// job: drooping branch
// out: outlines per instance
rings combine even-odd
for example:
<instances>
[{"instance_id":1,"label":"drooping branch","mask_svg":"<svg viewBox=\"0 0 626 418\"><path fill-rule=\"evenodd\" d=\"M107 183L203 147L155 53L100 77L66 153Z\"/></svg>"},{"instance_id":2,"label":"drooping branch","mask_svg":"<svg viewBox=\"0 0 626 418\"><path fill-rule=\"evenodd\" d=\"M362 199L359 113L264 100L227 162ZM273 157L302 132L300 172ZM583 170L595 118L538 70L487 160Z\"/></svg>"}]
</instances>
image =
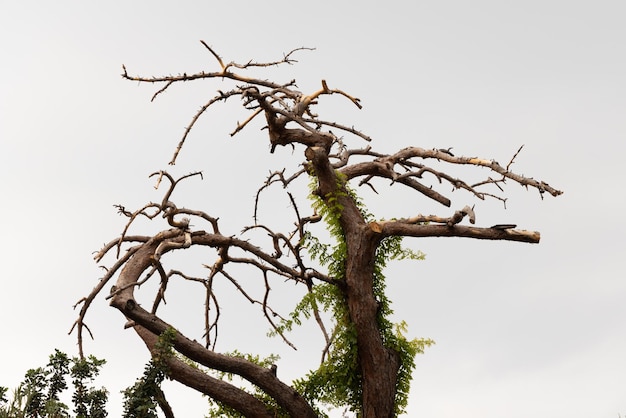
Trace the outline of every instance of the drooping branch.
<instances>
[{"instance_id":1,"label":"drooping branch","mask_svg":"<svg viewBox=\"0 0 626 418\"><path fill-rule=\"evenodd\" d=\"M279 404L294 416L316 417L315 413L299 394L276 378L271 371L244 359L219 354L207 349L196 342L188 339L177 332L173 344L173 348L184 356L209 368L238 375L257 386L274 398ZM144 310L134 299L134 285L144 271L152 265L154 253L163 240L175 238L177 231L168 231L159 234L153 239L140 248L126 264L118 278L117 287L124 290L117 293L111 300L111 305L118 309L137 326L144 328L155 336L159 336L172 327L155 315Z\"/></svg>"},{"instance_id":2,"label":"drooping branch","mask_svg":"<svg viewBox=\"0 0 626 418\"><path fill-rule=\"evenodd\" d=\"M248 230L261 228L268 232L274 243L275 252L270 254L248 241L222 235L219 230L217 219L201 211L179 208L169 200L180 181L198 174L193 173L175 180L168 172L157 172L150 176L158 175L157 188L163 178L169 180L169 185L160 204L148 204L142 209L131 214L123 206L117 205L119 212L129 217L122 236L106 245L96 254L96 259L101 260L112 247L120 250L122 242L141 242L139 246L133 248L110 269L99 285L89 296L81 301L85 305L77 322L80 338L83 324L82 319L91 301L102 289L104 285L124 266L128 264L135 251L151 242L159 241L150 257L152 267L143 279L123 285L117 283L107 298L112 299L136 286L140 285L146 281L156 272L162 280L153 303L152 313L156 314L159 304L165 301L165 294L171 275L178 275L187 279L189 278L176 270L166 272L161 260L162 256L168 252L185 249L193 245L213 247L218 250L218 260L211 266L206 266L211 270L208 279L201 280L207 288L207 316L210 302L218 300L212 290L212 280L218 272L232 282L245 298L260 305L268 322L287 344L293 346L273 321L274 317L283 318L280 314L274 311L268 304L269 287L268 274L277 275L296 282L309 283L314 279L334 283L333 279L305 265L301 253L303 249L301 242L304 234L303 226L307 223L319 221L320 217L309 217L302 219L294 205L297 227L289 237L273 232L265 226L258 224L244 229L244 233ZM267 290L262 300L253 299L226 270L227 266L236 264L251 266L261 272ZM151 237L125 235L135 220L144 212L146 207L155 209L145 216L155 220L160 213L173 228ZM213 232L197 231L190 231L190 222L192 217L200 218L211 225ZM295 260L295 267L279 262L281 245L289 250L288 257ZM208 348L210 344L210 329L217 329L217 324L210 324L207 318L205 333ZM228 252L233 249L237 249L250 254L250 257L236 257ZM179 215L188 215L188 218L176 219ZM82 336L80 340L82 352Z\"/></svg>"}]
</instances>

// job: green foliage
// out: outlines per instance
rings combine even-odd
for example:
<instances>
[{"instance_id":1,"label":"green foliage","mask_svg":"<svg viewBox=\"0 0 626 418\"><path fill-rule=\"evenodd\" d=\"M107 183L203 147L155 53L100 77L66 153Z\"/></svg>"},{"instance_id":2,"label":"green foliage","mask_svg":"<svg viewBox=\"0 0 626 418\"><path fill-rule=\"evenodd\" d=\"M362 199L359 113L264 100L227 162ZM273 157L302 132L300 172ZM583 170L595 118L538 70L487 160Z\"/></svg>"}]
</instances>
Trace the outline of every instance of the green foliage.
<instances>
[{"instance_id":1,"label":"green foliage","mask_svg":"<svg viewBox=\"0 0 626 418\"><path fill-rule=\"evenodd\" d=\"M91 356L75 361L70 373L75 390L72 399L75 406L74 411L77 414L77 418L103 418L108 415L104 408L108 398L108 391L104 388L96 389L90 386L98 374L99 368L107 362Z\"/></svg>"},{"instance_id":2,"label":"green foliage","mask_svg":"<svg viewBox=\"0 0 626 418\"><path fill-rule=\"evenodd\" d=\"M65 378L69 371L70 360L66 354L59 351L60 350L55 350L55 354L50 356L48 366L51 370L52 373L49 379L49 384L47 398L50 400L59 401L59 394L68 387ZM77 359L73 361L76 363Z\"/></svg>"},{"instance_id":3,"label":"green foliage","mask_svg":"<svg viewBox=\"0 0 626 418\"><path fill-rule=\"evenodd\" d=\"M161 384L167 376L167 359L173 355L172 345L176 335L176 331L172 328L168 328L158 339L151 359L145 367L142 377L137 380L133 386L127 388L122 392L124 396L124 411L123 418L157 418L157 406L165 401L164 395L161 389Z\"/></svg>"},{"instance_id":4,"label":"green foliage","mask_svg":"<svg viewBox=\"0 0 626 418\"><path fill-rule=\"evenodd\" d=\"M318 307L332 313L335 322L332 343L322 364L304 378L295 381L293 386L317 408L322 405L347 408L358 414L361 408L362 391L356 340L356 331L350 320L344 296L339 288L331 284L323 283L313 287L296 306L289 319L282 322L278 331L288 331L312 315L313 310ZM402 248L402 237L383 238L377 249L374 262L373 292L379 304L378 325L384 345L398 353L400 360L395 407L396 415L404 413L407 405L415 355L423 352L425 348L434 342L429 339L409 339L405 336L407 323L394 324L388 319L392 313L391 303L386 294L384 270L389 260L423 260L425 254ZM338 196L348 196L355 201L366 221L371 221L374 217L367 212L360 198L349 188L342 177L338 176L338 193L321 198L313 192L317 180L312 175L311 190L312 207L321 215L334 242L330 244L323 243L309 232L305 233L302 245L307 248L311 257L327 268L330 276L340 280L345 278L345 266L347 251L345 239L340 220L343 208L338 202Z\"/></svg>"},{"instance_id":5,"label":"green foliage","mask_svg":"<svg viewBox=\"0 0 626 418\"><path fill-rule=\"evenodd\" d=\"M76 418L90 417L101 418L108 416L105 408L108 396L108 392L104 389L95 389L89 385L97 376L101 367L105 364L105 360L99 360L92 356L86 359L75 358L71 359L64 353L56 349L54 354L50 355L48 366L28 370L23 381L14 392L10 403L6 396L8 388L0 387L0 418L36 418L40 417L53 418L69 418L68 406L60 401L60 396L68 387L66 381L68 374L72 379L73 391L72 398L75 408Z\"/></svg>"},{"instance_id":6,"label":"green foliage","mask_svg":"<svg viewBox=\"0 0 626 418\"><path fill-rule=\"evenodd\" d=\"M394 311L390 308L391 303L386 294L385 276L383 270L389 260L400 260L404 259L423 260L425 256L421 251L417 253L401 247L402 237L392 236L382 240L375 255L374 276L374 294L379 305L378 316L378 324L385 347L392 349L398 353L400 358L400 368L398 372L398 379L395 404L397 416L404 413L407 406L412 372L415 366L415 355L423 353L426 347L431 345L435 342L430 339L416 339L408 340L406 336L407 326L406 322L402 321L398 324L392 323L388 318Z\"/></svg>"},{"instance_id":7,"label":"green foliage","mask_svg":"<svg viewBox=\"0 0 626 418\"><path fill-rule=\"evenodd\" d=\"M46 401L45 393L47 384L48 384L47 379L50 371L43 368L39 368L35 369L31 369L27 371L24 382L30 393L30 396L26 405L25 411L28 415L39 416L44 414Z\"/></svg>"},{"instance_id":8,"label":"green foliage","mask_svg":"<svg viewBox=\"0 0 626 418\"><path fill-rule=\"evenodd\" d=\"M158 399L162 394L160 386L165 377L165 372L154 361L150 361L145 367L143 376L136 381L134 385L128 388L123 391L124 399L124 418L157 418L157 413Z\"/></svg>"}]
</instances>

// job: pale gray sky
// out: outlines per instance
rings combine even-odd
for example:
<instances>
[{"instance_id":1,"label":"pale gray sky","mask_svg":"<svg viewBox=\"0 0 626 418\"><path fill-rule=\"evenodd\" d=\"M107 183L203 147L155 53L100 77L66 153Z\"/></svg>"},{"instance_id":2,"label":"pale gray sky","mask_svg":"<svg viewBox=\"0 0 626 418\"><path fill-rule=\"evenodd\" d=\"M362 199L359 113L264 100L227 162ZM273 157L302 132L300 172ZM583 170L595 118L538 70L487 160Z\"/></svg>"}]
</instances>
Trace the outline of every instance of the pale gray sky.
<instances>
[{"instance_id":1,"label":"pale gray sky","mask_svg":"<svg viewBox=\"0 0 626 418\"><path fill-rule=\"evenodd\" d=\"M150 104L153 88L121 80L122 63L133 73L154 75L215 69L215 62L198 41L203 38L227 60L272 60L300 45L318 49L297 55L299 64L274 72L277 79L297 78L302 91L318 88L320 78L360 98L365 108L359 111L338 99L325 99L318 109L324 117L358 127L372 136L379 151L391 151L408 146L453 147L456 153L507 161L522 143L526 145L513 168L566 191L561 198L540 200L537 193L510 185L507 209L495 202L476 202L470 195L454 192L453 208L475 203L479 225L508 222L543 233L541 245L446 239L414 240L409 245L428 254L425 262L396 264L388 271L388 284L398 319L406 319L412 336L431 337L438 343L418 358L408 417L615 417L626 414L626 275L619 259L624 256L626 231L623 162L626 132L626 4L621 1L555 1L337 2L241 1L233 3L139 1L95 3L64 0L7 2L0 4L0 196L2 281L0 307L4 335L0 361L0 385L16 385L28 368L44 364L55 347L75 354L75 338L66 335L76 315L71 306L94 286L101 273L92 261L92 252L117 235L123 225L112 205L119 202L130 208L161 198L146 175L165 166L191 115L221 86L208 83L180 85ZM242 115L236 106L227 106L203 119L183 152L175 173L204 170L207 180L188 184L181 198L186 206L200 205L235 231L251 221L251 197L269 169L280 168L290 151L268 155L265 133L252 131L232 140L227 135ZM111 417L119 415L119 391L139 376L148 355L133 334L122 329L123 319L100 298L87 318L97 340L87 342L86 350L108 360L101 382L112 391ZM376 215L385 217L447 212L400 188L371 203ZM276 346L253 340L246 332L222 330L223 349L251 344L269 352ZM203 400L192 401L184 390L169 395L180 416L201 416ZM278 373L295 371L299 355L317 360L316 350L285 351ZM228 202L215 201L224 190L229 190ZM360 191L366 200L374 199L367 190Z\"/></svg>"}]
</instances>

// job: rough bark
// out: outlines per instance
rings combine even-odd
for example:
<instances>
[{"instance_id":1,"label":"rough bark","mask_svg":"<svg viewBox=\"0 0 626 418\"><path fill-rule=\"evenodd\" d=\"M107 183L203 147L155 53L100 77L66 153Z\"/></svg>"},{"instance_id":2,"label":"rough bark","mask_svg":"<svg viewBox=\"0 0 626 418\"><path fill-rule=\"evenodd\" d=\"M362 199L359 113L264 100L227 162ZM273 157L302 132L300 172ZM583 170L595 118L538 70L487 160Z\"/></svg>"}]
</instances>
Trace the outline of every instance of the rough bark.
<instances>
[{"instance_id":1,"label":"rough bark","mask_svg":"<svg viewBox=\"0 0 626 418\"><path fill-rule=\"evenodd\" d=\"M324 149L317 147L307 149L306 156L313 166L313 170L318 179L318 195L327 201L328 205L337 204L342 207L340 219L347 248L345 282L345 298L351 320L356 328L360 370L362 375L363 405L363 418L393 417L399 359L398 354L384 346L377 322L377 304L373 291L373 281L375 254L381 237L372 231L367 225L355 202L346 191L343 182L332 167ZM328 200L333 196L337 197L336 204Z\"/></svg>"},{"instance_id":2,"label":"rough bark","mask_svg":"<svg viewBox=\"0 0 626 418\"><path fill-rule=\"evenodd\" d=\"M347 249L346 272L346 301L351 318L357 331L357 339L359 358L359 363L362 375L363 401L363 418L388 417L394 416L394 403L396 392L397 374L399 367L399 354L384 346L377 324L377 303L374 296L373 287L374 257L379 240L368 228L360 227L346 234Z\"/></svg>"}]
</instances>

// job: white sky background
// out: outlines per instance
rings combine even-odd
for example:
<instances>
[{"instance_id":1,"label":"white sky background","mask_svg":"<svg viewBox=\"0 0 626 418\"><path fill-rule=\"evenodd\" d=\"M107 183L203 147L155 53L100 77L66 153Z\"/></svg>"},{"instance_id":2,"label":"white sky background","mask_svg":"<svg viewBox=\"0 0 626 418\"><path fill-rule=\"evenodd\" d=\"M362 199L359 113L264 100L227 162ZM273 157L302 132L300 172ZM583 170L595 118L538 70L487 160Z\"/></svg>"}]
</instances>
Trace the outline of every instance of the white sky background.
<instances>
[{"instance_id":1,"label":"white sky background","mask_svg":"<svg viewBox=\"0 0 626 418\"><path fill-rule=\"evenodd\" d=\"M242 2L118 2L40 1L4 2L0 5L0 194L1 265L0 314L4 326L0 355L0 385L14 386L28 368L43 365L55 347L74 355L75 337L66 335L76 315L71 306L92 288L102 273L92 261L92 252L121 232L123 221L111 206L118 202L130 209L161 198L146 175L165 166L192 114L224 84L202 82L179 85L150 104L154 86L139 86L119 78L122 63L134 74L151 75L216 70L216 63L197 40L204 39L228 61L273 60L297 46L317 47L316 51L297 54L298 64L272 73L278 81L296 78L302 91L317 89L321 78L361 99L365 109L358 111L340 98L323 98L318 109L322 118L357 126L374 138L373 148L389 152L413 145L429 148L454 147L455 154L476 155L506 163L520 145L526 144L513 168L566 191L558 200L509 184L507 209L497 202L480 202L461 192L454 192L452 209L440 208L397 186L371 205L379 217L435 213L446 216L467 204L475 204L479 226L508 222L543 233L541 245L449 239L411 240L410 245L427 253L426 262L400 262L388 270L388 284L398 319L407 319L411 336L431 337L438 343L418 358L408 416L441 417L615 417L626 412L626 280L620 260L624 255L626 234L623 162L626 131L626 3L601 1L337 2L294 3L286 1ZM302 159L302 150L282 149L270 156L265 133L253 129L232 140L227 135L244 116L235 102L206 115L188 141L173 174L204 170L205 181L190 180L178 196L182 205L203 209L222 220L225 233L251 223L252 196L268 171ZM120 415L120 390L134 382L148 357L134 333L122 330L123 318L100 297L87 320L97 339L85 342L87 351L108 360L100 382L113 392L109 416ZM251 345L267 352L277 351L239 328L221 328L222 349ZM169 397L180 416L202 416L203 400L192 402L186 391L173 391ZM302 356L317 362L318 352L305 340L295 354L285 351L278 374L288 375ZM289 210L286 202L265 201L267 213ZM233 297L225 312L236 312L242 299ZM228 202L220 202L220 192L228 192Z\"/></svg>"}]
</instances>

